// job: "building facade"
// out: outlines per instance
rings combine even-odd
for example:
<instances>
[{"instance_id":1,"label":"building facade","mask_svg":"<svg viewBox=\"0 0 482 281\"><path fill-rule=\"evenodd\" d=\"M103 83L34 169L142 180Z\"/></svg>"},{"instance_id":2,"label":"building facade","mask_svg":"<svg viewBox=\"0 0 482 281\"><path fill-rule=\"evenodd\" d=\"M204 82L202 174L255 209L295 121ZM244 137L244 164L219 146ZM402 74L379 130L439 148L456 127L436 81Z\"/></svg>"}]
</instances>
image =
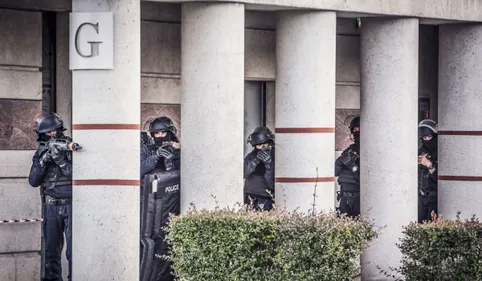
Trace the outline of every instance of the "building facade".
<instances>
[{"instance_id":1,"label":"building facade","mask_svg":"<svg viewBox=\"0 0 482 281\"><path fill-rule=\"evenodd\" d=\"M330 0L326 1L288 0L188 1L92 0L18 1L0 0L0 195L0 221L41 217L39 190L28 186L27 177L36 144L33 121L43 112L55 111L62 116L70 135L85 148L74 156L73 280L134 280L138 279L139 227L139 133L149 119L162 115L170 116L181 131L182 152L182 207L185 212L192 201L199 208L214 208L216 200L224 207L242 201L243 170L242 159L247 150L246 137L252 128L264 124L277 133L276 192L283 208L306 210L312 207L315 182L317 210L335 209L334 159L350 143L346 119L361 113L361 183L361 214L385 229L363 256L362 280L384 280L376 266L387 268L398 264L401 256L395 245L400 237L402 226L417 219L417 122L427 116L439 122L439 210L446 218L454 218L458 210L463 216L482 215L480 156L477 152L482 136L479 90L482 53L482 3L475 0ZM40 280L40 223L0 223L0 280ZM111 12L113 51L110 70L74 66L71 59L73 34L69 14ZM80 38L80 48L88 51L97 36Z\"/></svg>"}]
</instances>

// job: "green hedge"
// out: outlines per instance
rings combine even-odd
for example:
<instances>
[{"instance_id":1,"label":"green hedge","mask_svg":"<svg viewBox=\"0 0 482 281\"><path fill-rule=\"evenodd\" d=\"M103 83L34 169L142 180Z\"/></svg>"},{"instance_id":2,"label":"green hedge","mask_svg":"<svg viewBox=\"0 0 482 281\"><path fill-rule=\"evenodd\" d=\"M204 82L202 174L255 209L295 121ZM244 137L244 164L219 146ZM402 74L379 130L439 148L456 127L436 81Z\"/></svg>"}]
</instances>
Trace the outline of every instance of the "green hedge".
<instances>
[{"instance_id":1,"label":"green hedge","mask_svg":"<svg viewBox=\"0 0 482 281\"><path fill-rule=\"evenodd\" d=\"M440 281L473 281L482 280L482 224L475 218L463 220L458 218L454 221L446 220L439 218L435 218L434 221L422 224L413 223L404 228L403 237L399 246L403 255L401 267L393 271L405 276L405 280L410 281L431 281L435 280Z\"/></svg>"},{"instance_id":2,"label":"green hedge","mask_svg":"<svg viewBox=\"0 0 482 281\"><path fill-rule=\"evenodd\" d=\"M171 218L167 239L171 246L170 259L174 262L173 269L180 280L192 281L251 280L278 281L282 280L327 281L345 280L359 274L359 258L364 247L376 235L370 223L344 217L338 218L332 213L326 214L304 215L295 213L287 214L278 211L262 212L223 210L214 211L195 211L184 215Z\"/></svg>"}]
</instances>

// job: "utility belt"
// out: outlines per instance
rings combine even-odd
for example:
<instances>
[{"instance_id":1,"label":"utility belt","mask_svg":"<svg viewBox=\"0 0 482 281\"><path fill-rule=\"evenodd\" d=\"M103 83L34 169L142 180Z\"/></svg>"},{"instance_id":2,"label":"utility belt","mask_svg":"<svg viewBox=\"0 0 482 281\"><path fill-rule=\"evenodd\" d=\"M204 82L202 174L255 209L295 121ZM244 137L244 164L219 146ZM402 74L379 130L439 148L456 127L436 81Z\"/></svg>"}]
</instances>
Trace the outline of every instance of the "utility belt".
<instances>
[{"instance_id":1,"label":"utility belt","mask_svg":"<svg viewBox=\"0 0 482 281\"><path fill-rule=\"evenodd\" d=\"M64 205L73 203L71 198L54 198L48 195L45 195L45 203L51 205Z\"/></svg>"},{"instance_id":2,"label":"utility belt","mask_svg":"<svg viewBox=\"0 0 482 281\"><path fill-rule=\"evenodd\" d=\"M337 201L340 201L342 197L343 198L355 198L360 196L360 192L350 192L344 191L340 191L338 192L337 193Z\"/></svg>"},{"instance_id":3,"label":"utility belt","mask_svg":"<svg viewBox=\"0 0 482 281\"><path fill-rule=\"evenodd\" d=\"M340 196L343 197L358 197L360 196L360 192L354 192L340 191Z\"/></svg>"},{"instance_id":4,"label":"utility belt","mask_svg":"<svg viewBox=\"0 0 482 281\"><path fill-rule=\"evenodd\" d=\"M424 190L420 189L419 192L420 195L426 197L437 197L437 194L439 194L435 191Z\"/></svg>"}]
</instances>

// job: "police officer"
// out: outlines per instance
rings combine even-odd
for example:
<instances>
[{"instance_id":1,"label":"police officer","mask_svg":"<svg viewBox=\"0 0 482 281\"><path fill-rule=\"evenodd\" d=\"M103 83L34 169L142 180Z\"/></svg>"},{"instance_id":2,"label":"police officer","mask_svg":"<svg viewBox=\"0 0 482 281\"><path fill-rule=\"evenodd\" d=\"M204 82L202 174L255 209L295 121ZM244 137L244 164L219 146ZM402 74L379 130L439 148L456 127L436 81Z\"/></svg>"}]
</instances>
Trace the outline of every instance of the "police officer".
<instances>
[{"instance_id":1,"label":"police officer","mask_svg":"<svg viewBox=\"0 0 482 281\"><path fill-rule=\"evenodd\" d=\"M347 149L343 151L340 157L338 157L335 163L335 176L338 176L338 181L341 188L338 198L340 202L339 209L340 213L345 214L348 216L355 217L360 215L360 157L360 117L355 117L350 123L349 128L354 144L350 145Z\"/></svg>"},{"instance_id":2,"label":"police officer","mask_svg":"<svg viewBox=\"0 0 482 281\"><path fill-rule=\"evenodd\" d=\"M64 243L64 232L66 237L67 245L66 254L69 265L69 269L68 280L71 280L72 258L71 260L72 238L72 156L71 151L64 151L54 147L50 148L42 144L53 137L58 138L65 138L64 131L63 122L57 114L53 113L41 117L36 120L39 145L39 149L34 154L29 176L29 182L31 186L36 187L41 186L41 193L43 198L44 210L44 216L43 229L45 241L45 264L43 264L45 272L44 281L62 280L61 255Z\"/></svg>"},{"instance_id":3,"label":"police officer","mask_svg":"<svg viewBox=\"0 0 482 281\"><path fill-rule=\"evenodd\" d=\"M253 146L253 150L244 158L244 173L245 185L244 183L245 204L251 205L258 210L270 210L273 208L274 188L274 171L275 165L274 161L275 151L274 134L266 127L256 127L249 136L247 142Z\"/></svg>"},{"instance_id":4,"label":"police officer","mask_svg":"<svg viewBox=\"0 0 482 281\"><path fill-rule=\"evenodd\" d=\"M174 124L170 118L163 116L152 120L149 125L148 131L154 141L151 145L147 143L141 147L141 179L147 174L156 169L165 170L167 171L175 169L180 169L180 147L177 135L177 130L174 125Z\"/></svg>"},{"instance_id":5,"label":"police officer","mask_svg":"<svg viewBox=\"0 0 482 281\"><path fill-rule=\"evenodd\" d=\"M422 144L419 149L419 156L418 160L419 172L419 187L418 210L418 222L420 223L424 221L431 220L431 212L437 213L438 209L437 202L437 158L438 134L437 123L430 119L425 119L419 123L419 137L421 138Z\"/></svg>"},{"instance_id":6,"label":"police officer","mask_svg":"<svg viewBox=\"0 0 482 281\"><path fill-rule=\"evenodd\" d=\"M142 143L140 156L141 162L141 179L143 183L141 190L141 209L140 273L140 281L154 280L171 281L175 278L171 273L171 263L158 257L168 253L168 246L165 242L165 233L162 229L167 226L169 214L180 214L180 147L176 128L170 118L163 116L150 121L148 131L149 136L141 136ZM151 188L156 179L156 189Z\"/></svg>"}]
</instances>

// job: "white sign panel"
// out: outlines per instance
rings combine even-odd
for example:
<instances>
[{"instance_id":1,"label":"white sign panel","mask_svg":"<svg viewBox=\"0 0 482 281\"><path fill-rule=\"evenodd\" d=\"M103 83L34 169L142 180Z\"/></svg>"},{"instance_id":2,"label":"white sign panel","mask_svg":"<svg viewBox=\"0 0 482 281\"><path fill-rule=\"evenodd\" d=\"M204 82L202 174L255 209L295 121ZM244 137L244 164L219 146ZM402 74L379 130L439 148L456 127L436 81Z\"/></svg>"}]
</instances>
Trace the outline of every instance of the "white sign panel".
<instances>
[{"instance_id":1,"label":"white sign panel","mask_svg":"<svg viewBox=\"0 0 482 281\"><path fill-rule=\"evenodd\" d=\"M89 69L113 69L114 63L114 49L113 26L113 13L109 12L104 12L100 13L70 13L70 70Z\"/></svg>"}]
</instances>

